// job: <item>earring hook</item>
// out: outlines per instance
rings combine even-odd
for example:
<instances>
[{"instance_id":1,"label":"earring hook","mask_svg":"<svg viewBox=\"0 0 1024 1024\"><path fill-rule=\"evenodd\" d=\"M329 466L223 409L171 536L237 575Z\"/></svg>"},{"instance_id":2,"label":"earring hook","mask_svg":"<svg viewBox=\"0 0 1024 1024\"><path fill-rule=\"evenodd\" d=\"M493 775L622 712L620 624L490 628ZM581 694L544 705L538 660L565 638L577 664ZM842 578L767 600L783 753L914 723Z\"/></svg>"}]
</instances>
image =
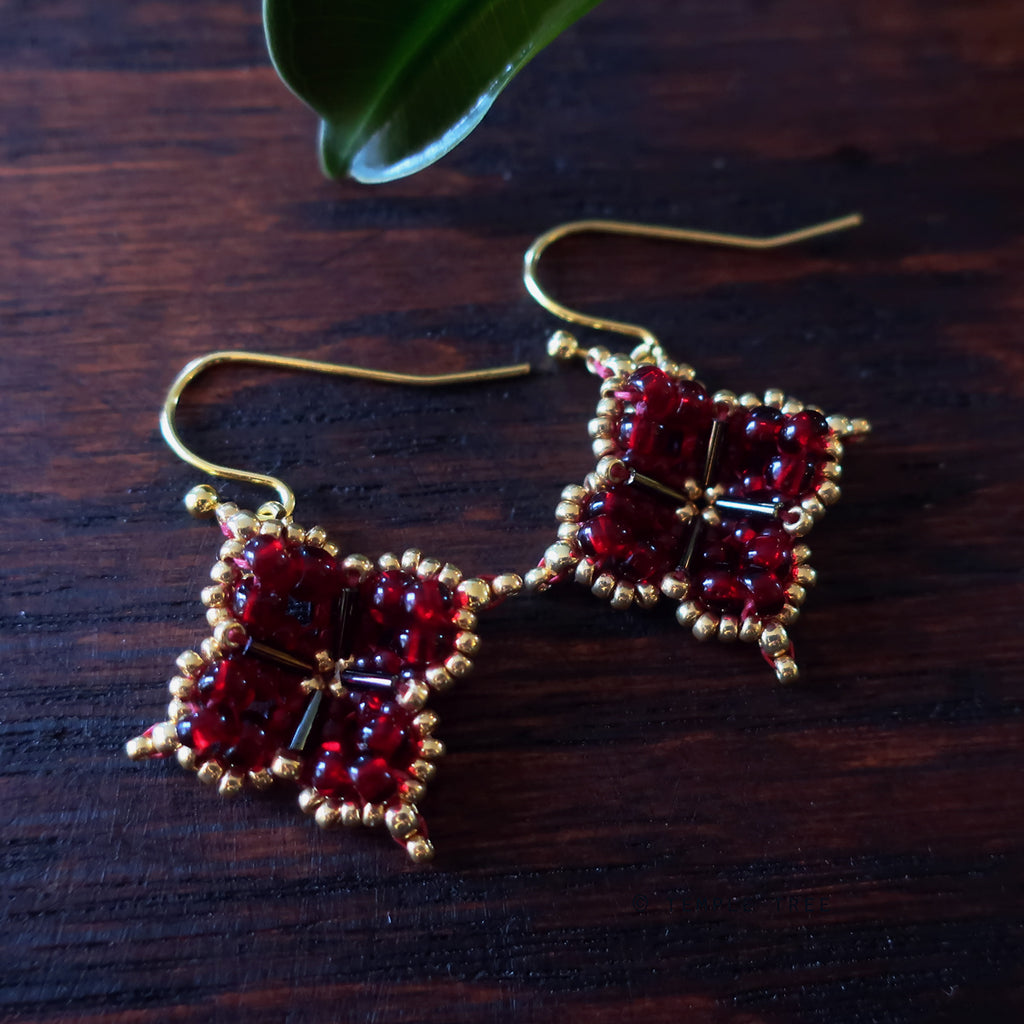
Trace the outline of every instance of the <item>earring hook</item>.
<instances>
[{"instance_id":1,"label":"earring hook","mask_svg":"<svg viewBox=\"0 0 1024 1024\"><path fill-rule=\"evenodd\" d=\"M232 363L325 374L359 380L424 387L492 381L525 375L531 371L530 364L526 363L444 374L421 375L375 370L362 367L316 361L302 358L243 351L217 351L194 359L181 370L169 388L160 417L160 429L166 443L182 460L209 475L270 488L277 491L287 515L292 515L295 505L295 495L283 481L271 475L224 466L203 458L184 445L176 429L175 416L179 400L189 385L204 372L215 366Z\"/></svg>"},{"instance_id":2,"label":"earring hook","mask_svg":"<svg viewBox=\"0 0 1024 1024\"><path fill-rule=\"evenodd\" d=\"M592 315L570 308L551 297L539 284L537 270L541 256L551 244L572 234L599 233L640 237L750 250L774 249L860 225L863 219L858 212L843 217L773 236L752 236L602 219L579 220L558 225L537 237L524 255L523 276L524 283L531 296L544 308L563 320L593 329L612 332L635 338L655 350L660 350L660 343L653 333L640 325Z\"/></svg>"}]
</instances>

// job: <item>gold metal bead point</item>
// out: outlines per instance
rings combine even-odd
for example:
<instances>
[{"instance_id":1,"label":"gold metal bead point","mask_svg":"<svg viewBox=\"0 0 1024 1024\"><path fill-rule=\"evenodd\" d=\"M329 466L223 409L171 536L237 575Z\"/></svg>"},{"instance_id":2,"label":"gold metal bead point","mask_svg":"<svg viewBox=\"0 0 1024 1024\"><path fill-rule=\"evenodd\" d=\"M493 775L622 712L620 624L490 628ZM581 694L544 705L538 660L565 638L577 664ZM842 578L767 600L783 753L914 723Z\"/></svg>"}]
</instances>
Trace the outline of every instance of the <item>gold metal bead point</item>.
<instances>
[{"instance_id":1,"label":"gold metal bead point","mask_svg":"<svg viewBox=\"0 0 1024 1024\"><path fill-rule=\"evenodd\" d=\"M215 489L206 484L200 484L189 490L184 499L184 503L189 513L196 518L208 518L213 515L219 502L219 498Z\"/></svg>"},{"instance_id":2,"label":"gold metal bead point","mask_svg":"<svg viewBox=\"0 0 1024 1024\"><path fill-rule=\"evenodd\" d=\"M418 824L418 815L414 807L407 805L387 810L385 818L386 825L391 835L397 838L403 838L415 831Z\"/></svg>"},{"instance_id":3,"label":"gold metal bead point","mask_svg":"<svg viewBox=\"0 0 1024 1024\"><path fill-rule=\"evenodd\" d=\"M575 580L582 585L589 587L593 585L596 568L594 563L584 558L580 560L577 564L575 572Z\"/></svg>"},{"instance_id":4,"label":"gold metal bead point","mask_svg":"<svg viewBox=\"0 0 1024 1024\"><path fill-rule=\"evenodd\" d=\"M163 754L173 753L181 744L177 737L175 722L163 722L154 726L149 734L154 751Z\"/></svg>"},{"instance_id":5,"label":"gold metal bead point","mask_svg":"<svg viewBox=\"0 0 1024 1024\"><path fill-rule=\"evenodd\" d=\"M298 778L301 771L302 761L286 753L278 753L272 762L270 770L272 774L278 778L288 780L294 780Z\"/></svg>"},{"instance_id":6,"label":"gold metal bead point","mask_svg":"<svg viewBox=\"0 0 1024 1024\"><path fill-rule=\"evenodd\" d=\"M420 837L407 841L406 846L407 854L414 863L424 863L432 859L434 855L434 848L430 840Z\"/></svg>"},{"instance_id":7,"label":"gold metal bead point","mask_svg":"<svg viewBox=\"0 0 1024 1024\"><path fill-rule=\"evenodd\" d=\"M443 742L432 737L422 739L419 744L419 748L421 756L426 759L431 760L444 756L446 748Z\"/></svg>"},{"instance_id":8,"label":"gold metal bead point","mask_svg":"<svg viewBox=\"0 0 1024 1024\"><path fill-rule=\"evenodd\" d=\"M410 774L415 778L423 782L428 782L433 778L436 773L436 769L435 765L428 761L423 759L418 759L410 765L409 770Z\"/></svg>"},{"instance_id":9,"label":"gold metal bead point","mask_svg":"<svg viewBox=\"0 0 1024 1024\"><path fill-rule=\"evenodd\" d=\"M322 548L327 540L327 534L325 529L319 525L315 525L307 530L305 541L309 546Z\"/></svg>"},{"instance_id":10,"label":"gold metal bead point","mask_svg":"<svg viewBox=\"0 0 1024 1024\"><path fill-rule=\"evenodd\" d=\"M836 503L841 497L841 491L838 485L832 480L826 480L821 483L817 489L817 496L824 505L830 506Z\"/></svg>"},{"instance_id":11,"label":"gold metal bead point","mask_svg":"<svg viewBox=\"0 0 1024 1024\"><path fill-rule=\"evenodd\" d=\"M769 389L764 392L763 401L764 405L780 409L785 401L785 396L784 392L778 389Z\"/></svg>"},{"instance_id":12,"label":"gold metal bead point","mask_svg":"<svg viewBox=\"0 0 1024 1024\"><path fill-rule=\"evenodd\" d=\"M281 502L274 500L270 500L260 505L256 512L256 518L262 521L277 520L283 520L286 516L286 511L285 507Z\"/></svg>"},{"instance_id":13,"label":"gold metal bead point","mask_svg":"<svg viewBox=\"0 0 1024 1024\"><path fill-rule=\"evenodd\" d=\"M186 650L179 655L176 660L176 665L182 675L194 678L198 675L199 671L205 666L205 662L199 653L193 650Z\"/></svg>"},{"instance_id":14,"label":"gold metal bead point","mask_svg":"<svg viewBox=\"0 0 1024 1024\"><path fill-rule=\"evenodd\" d=\"M550 357L562 361L566 361L578 355L580 350L579 343L575 336L565 330L558 330L551 334L547 344L547 350Z\"/></svg>"},{"instance_id":15,"label":"gold metal bead point","mask_svg":"<svg viewBox=\"0 0 1024 1024\"><path fill-rule=\"evenodd\" d=\"M545 566L541 566L533 569L527 572L524 578L524 586L528 593L541 593L547 590L555 575L554 572Z\"/></svg>"},{"instance_id":16,"label":"gold metal bead point","mask_svg":"<svg viewBox=\"0 0 1024 1024\"><path fill-rule=\"evenodd\" d=\"M549 546L545 551L544 563L556 573L561 573L575 565L577 558L569 544L559 542Z\"/></svg>"},{"instance_id":17,"label":"gold metal bead point","mask_svg":"<svg viewBox=\"0 0 1024 1024\"><path fill-rule=\"evenodd\" d=\"M792 658L787 656L776 659L773 664L779 682L786 684L791 684L797 681L799 674L798 666Z\"/></svg>"},{"instance_id":18,"label":"gold metal bead point","mask_svg":"<svg viewBox=\"0 0 1024 1024\"><path fill-rule=\"evenodd\" d=\"M385 810L384 805L377 803L366 803L362 809L362 824L367 827L376 827L384 823L385 817Z\"/></svg>"},{"instance_id":19,"label":"gold metal bead point","mask_svg":"<svg viewBox=\"0 0 1024 1024\"><path fill-rule=\"evenodd\" d=\"M627 582L620 582L615 587L610 599L610 603L612 607L618 610L625 610L633 603L636 595L635 587L631 584Z\"/></svg>"},{"instance_id":20,"label":"gold metal bead point","mask_svg":"<svg viewBox=\"0 0 1024 1024\"><path fill-rule=\"evenodd\" d=\"M302 812L310 815L314 814L319 806L324 803L324 797L316 790L312 788L305 788L298 794L298 803Z\"/></svg>"},{"instance_id":21,"label":"gold metal bead point","mask_svg":"<svg viewBox=\"0 0 1024 1024\"><path fill-rule=\"evenodd\" d=\"M762 633L763 625L761 621L755 618L750 617L743 620L740 627L739 638L742 642L751 643L758 641Z\"/></svg>"},{"instance_id":22,"label":"gold metal bead point","mask_svg":"<svg viewBox=\"0 0 1024 1024\"><path fill-rule=\"evenodd\" d=\"M524 583L522 577L514 573L502 573L495 577L491 582L491 587L493 592L497 597L504 598L512 597L517 594L523 589Z\"/></svg>"},{"instance_id":23,"label":"gold metal bead point","mask_svg":"<svg viewBox=\"0 0 1024 1024\"><path fill-rule=\"evenodd\" d=\"M324 801L317 805L313 811L314 820L319 827L325 829L330 829L339 827L342 823L342 811L340 807L332 803Z\"/></svg>"},{"instance_id":24,"label":"gold metal bead point","mask_svg":"<svg viewBox=\"0 0 1024 1024\"><path fill-rule=\"evenodd\" d=\"M195 771L197 759L195 752L192 748L184 746L180 746L175 753L176 759L180 766L186 770Z\"/></svg>"},{"instance_id":25,"label":"gold metal bead point","mask_svg":"<svg viewBox=\"0 0 1024 1024\"><path fill-rule=\"evenodd\" d=\"M248 772L248 777L251 784L258 790L263 791L268 789L274 784L274 776L267 768Z\"/></svg>"},{"instance_id":26,"label":"gold metal bead point","mask_svg":"<svg viewBox=\"0 0 1024 1024\"><path fill-rule=\"evenodd\" d=\"M719 624L718 631L718 639L722 642L730 643L734 642L738 639L740 626L738 618L731 616L723 616Z\"/></svg>"},{"instance_id":27,"label":"gold metal bead point","mask_svg":"<svg viewBox=\"0 0 1024 1024\"><path fill-rule=\"evenodd\" d=\"M419 549L411 548L405 551L401 557L401 568L408 572L415 572L422 558L422 553Z\"/></svg>"},{"instance_id":28,"label":"gold metal bead point","mask_svg":"<svg viewBox=\"0 0 1024 1024\"><path fill-rule=\"evenodd\" d=\"M133 761L144 760L152 756L155 751L152 743L149 737L141 735L132 738L127 741L125 745L125 752L127 757Z\"/></svg>"},{"instance_id":29,"label":"gold metal bead point","mask_svg":"<svg viewBox=\"0 0 1024 1024\"><path fill-rule=\"evenodd\" d=\"M197 776L200 782L209 785L217 785L224 774L224 767L216 761L212 760L206 762L198 769Z\"/></svg>"},{"instance_id":30,"label":"gold metal bead point","mask_svg":"<svg viewBox=\"0 0 1024 1024\"><path fill-rule=\"evenodd\" d=\"M690 587L689 583L686 579L672 575L667 575L662 578L660 588L662 593L668 598L672 600L683 600L688 594Z\"/></svg>"},{"instance_id":31,"label":"gold metal bead point","mask_svg":"<svg viewBox=\"0 0 1024 1024\"><path fill-rule=\"evenodd\" d=\"M596 578L591 587L591 591L598 597L602 599L607 599L611 597L614 592L617 582L614 577L608 574L601 574Z\"/></svg>"},{"instance_id":32,"label":"gold metal bead point","mask_svg":"<svg viewBox=\"0 0 1024 1024\"><path fill-rule=\"evenodd\" d=\"M470 659L462 654L455 654L445 660L444 666L450 675L456 678L462 678L470 673L472 669L472 663Z\"/></svg>"},{"instance_id":33,"label":"gold metal bead point","mask_svg":"<svg viewBox=\"0 0 1024 1024\"><path fill-rule=\"evenodd\" d=\"M570 523L574 524L580 521L582 514L580 505L576 502L562 500L556 507L555 512L555 516L558 521L562 523Z\"/></svg>"},{"instance_id":34,"label":"gold metal bead point","mask_svg":"<svg viewBox=\"0 0 1024 1024\"><path fill-rule=\"evenodd\" d=\"M795 544L792 550L793 558L794 562L798 565L805 563L809 560L812 552L809 546L803 543Z\"/></svg>"},{"instance_id":35,"label":"gold metal bead point","mask_svg":"<svg viewBox=\"0 0 1024 1024\"><path fill-rule=\"evenodd\" d=\"M439 719L436 713L430 710L421 712L413 718L412 725L421 738L429 737L437 726Z\"/></svg>"},{"instance_id":36,"label":"gold metal bead point","mask_svg":"<svg viewBox=\"0 0 1024 1024\"><path fill-rule=\"evenodd\" d=\"M462 581L457 588L457 592L462 596L466 606L471 610L477 610L486 606L491 601L491 591L486 581L476 578L471 578Z\"/></svg>"},{"instance_id":37,"label":"gold metal bead point","mask_svg":"<svg viewBox=\"0 0 1024 1024\"><path fill-rule=\"evenodd\" d=\"M427 685L416 680L408 680L399 687L396 699L401 706L410 710L418 710L423 707L429 695L429 691Z\"/></svg>"},{"instance_id":38,"label":"gold metal bead point","mask_svg":"<svg viewBox=\"0 0 1024 1024\"><path fill-rule=\"evenodd\" d=\"M228 797L236 796L242 792L245 775L232 771L224 773L220 779L218 785L218 791L221 796Z\"/></svg>"},{"instance_id":39,"label":"gold metal bead point","mask_svg":"<svg viewBox=\"0 0 1024 1024\"><path fill-rule=\"evenodd\" d=\"M438 692L443 692L449 689L454 683L454 679L450 673L444 667L433 667L427 669L425 673L426 681L430 688Z\"/></svg>"},{"instance_id":40,"label":"gold metal bead point","mask_svg":"<svg viewBox=\"0 0 1024 1024\"><path fill-rule=\"evenodd\" d=\"M454 642L457 651L466 655L474 655L479 651L481 644L480 637L474 633L465 631L456 634Z\"/></svg>"},{"instance_id":41,"label":"gold metal bead point","mask_svg":"<svg viewBox=\"0 0 1024 1024\"><path fill-rule=\"evenodd\" d=\"M366 578L373 570L374 566L372 560L361 554L351 554L344 559L341 566L346 570L351 571L356 573L360 582Z\"/></svg>"},{"instance_id":42,"label":"gold metal bead point","mask_svg":"<svg viewBox=\"0 0 1024 1024\"><path fill-rule=\"evenodd\" d=\"M793 576L793 581L805 587L813 586L817 580L817 572L810 566L806 564L799 564L795 570Z\"/></svg>"},{"instance_id":43,"label":"gold metal bead point","mask_svg":"<svg viewBox=\"0 0 1024 1024\"><path fill-rule=\"evenodd\" d=\"M677 607L675 611L675 616L680 625L686 627L692 626L701 616L701 609L695 602L689 601L683 601Z\"/></svg>"},{"instance_id":44,"label":"gold metal bead point","mask_svg":"<svg viewBox=\"0 0 1024 1024\"><path fill-rule=\"evenodd\" d=\"M600 459L596 467L597 476L606 483L612 485L624 483L629 479L632 471L619 457L607 456Z\"/></svg>"},{"instance_id":45,"label":"gold metal bead point","mask_svg":"<svg viewBox=\"0 0 1024 1024\"><path fill-rule=\"evenodd\" d=\"M760 638L760 645L763 651L771 658L775 658L788 652L790 645L788 633L784 627L776 624L763 628Z\"/></svg>"},{"instance_id":46,"label":"gold metal bead point","mask_svg":"<svg viewBox=\"0 0 1024 1024\"><path fill-rule=\"evenodd\" d=\"M341 805L340 812L342 825L349 827L354 827L362 824L362 812L360 806L352 802L345 802Z\"/></svg>"},{"instance_id":47,"label":"gold metal bead point","mask_svg":"<svg viewBox=\"0 0 1024 1024\"><path fill-rule=\"evenodd\" d=\"M713 614L705 611L693 624L692 629L694 637L700 641L706 641L717 635L719 623L718 617Z\"/></svg>"},{"instance_id":48,"label":"gold metal bead point","mask_svg":"<svg viewBox=\"0 0 1024 1024\"><path fill-rule=\"evenodd\" d=\"M660 597L660 592L658 588L652 584L644 582L636 584L636 599L638 604L645 609L653 608L657 604Z\"/></svg>"}]
</instances>

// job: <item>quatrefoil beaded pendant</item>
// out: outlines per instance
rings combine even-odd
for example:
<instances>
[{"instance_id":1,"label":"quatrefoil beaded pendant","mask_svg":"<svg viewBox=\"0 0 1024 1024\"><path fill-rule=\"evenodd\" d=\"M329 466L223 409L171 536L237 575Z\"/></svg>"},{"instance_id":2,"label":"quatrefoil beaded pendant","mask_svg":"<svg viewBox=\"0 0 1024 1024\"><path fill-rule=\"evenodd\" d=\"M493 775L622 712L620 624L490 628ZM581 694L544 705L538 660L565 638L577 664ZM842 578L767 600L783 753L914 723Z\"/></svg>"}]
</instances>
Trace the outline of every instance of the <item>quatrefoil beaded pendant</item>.
<instances>
[{"instance_id":1,"label":"quatrefoil beaded pendant","mask_svg":"<svg viewBox=\"0 0 1024 1024\"><path fill-rule=\"evenodd\" d=\"M465 577L453 566L409 549L400 557L386 553L375 562L361 555L342 556L321 527L305 530L293 522L279 502L268 502L255 515L219 501L213 489L202 485L190 492L185 504L197 515L215 515L226 538L202 595L212 635L177 659L167 717L127 743L127 755L137 760L170 756L228 797L248 786L263 790L279 780L299 788L299 806L325 828L343 825L384 826L415 862L429 859L434 851L418 807L445 747L434 735L439 719L426 705L430 698L470 672L479 644L476 613L521 589L523 580L511 573L485 580Z\"/></svg>"},{"instance_id":2,"label":"quatrefoil beaded pendant","mask_svg":"<svg viewBox=\"0 0 1024 1024\"><path fill-rule=\"evenodd\" d=\"M591 372L602 378L600 402L589 429L598 466L581 484L566 487L556 510L559 538L525 580L534 591L571 577L620 610L636 604L649 609L663 596L677 602L676 618L700 640L755 641L781 682L792 682L799 676L788 631L816 577L804 539L838 497L845 441L858 439L871 430L867 420L828 415L774 389L762 396L708 391L689 366L670 361L659 346L643 344L628 356L597 347L582 352L572 335L556 331L548 350L557 358L584 357Z\"/></svg>"}]
</instances>

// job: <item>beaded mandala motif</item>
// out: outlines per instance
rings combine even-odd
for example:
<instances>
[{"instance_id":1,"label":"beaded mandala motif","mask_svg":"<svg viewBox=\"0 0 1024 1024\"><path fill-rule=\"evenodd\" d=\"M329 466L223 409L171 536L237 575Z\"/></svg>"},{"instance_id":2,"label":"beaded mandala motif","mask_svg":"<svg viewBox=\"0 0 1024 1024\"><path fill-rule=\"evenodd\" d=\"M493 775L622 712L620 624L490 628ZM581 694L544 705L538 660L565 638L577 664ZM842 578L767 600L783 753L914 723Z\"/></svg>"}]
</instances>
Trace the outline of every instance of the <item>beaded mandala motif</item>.
<instances>
[{"instance_id":1,"label":"beaded mandala motif","mask_svg":"<svg viewBox=\"0 0 1024 1024\"><path fill-rule=\"evenodd\" d=\"M556 510L560 537L526 579L534 590L571 577L620 610L634 603L651 608L662 595L678 602L675 617L698 638L756 642L782 682L795 681L798 672L788 631L816 577L804 537L838 498L845 440L859 438L871 429L867 421L828 415L778 391L737 396L726 390L711 394L688 366L672 363L659 348L641 346L630 357L592 348L585 357L591 371L603 378L596 418L589 424L597 466L581 485L567 487ZM573 338L561 332L552 339L551 353L564 359L581 354Z\"/></svg>"},{"instance_id":2,"label":"beaded mandala motif","mask_svg":"<svg viewBox=\"0 0 1024 1024\"><path fill-rule=\"evenodd\" d=\"M491 580L465 579L457 568L409 549L401 558L386 553L375 562L358 554L343 558L321 528L303 529L282 516L282 506L270 502L256 515L218 501L212 489L203 486L188 496L192 510L216 516L226 537L202 598L212 632L197 651L185 651L177 660L167 718L128 743L127 752L134 760L172 756L224 795L234 795L249 785L261 790L280 780L299 786L299 806L322 826L383 824L414 861L427 860L434 852L417 806L445 748L434 736L438 717L425 707L432 693L443 691L469 672L479 643L476 612L519 588L523 581L509 573Z\"/></svg>"}]
</instances>

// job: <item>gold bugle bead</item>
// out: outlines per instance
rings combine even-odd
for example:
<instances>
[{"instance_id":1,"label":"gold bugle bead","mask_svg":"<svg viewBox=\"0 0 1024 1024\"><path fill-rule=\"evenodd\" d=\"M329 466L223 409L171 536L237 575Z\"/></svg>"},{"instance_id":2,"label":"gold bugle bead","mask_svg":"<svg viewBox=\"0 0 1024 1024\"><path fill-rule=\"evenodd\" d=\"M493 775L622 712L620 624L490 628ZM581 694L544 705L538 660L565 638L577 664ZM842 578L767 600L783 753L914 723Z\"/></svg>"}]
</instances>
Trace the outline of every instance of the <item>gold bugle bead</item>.
<instances>
[{"instance_id":1,"label":"gold bugle bead","mask_svg":"<svg viewBox=\"0 0 1024 1024\"><path fill-rule=\"evenodd\" d=\"M218 785L218 791L221 796L228 797L236 796L242 791L244 779L244 775L233 771L228 771L220 779Z\"/></svg>"}]
</instances>

